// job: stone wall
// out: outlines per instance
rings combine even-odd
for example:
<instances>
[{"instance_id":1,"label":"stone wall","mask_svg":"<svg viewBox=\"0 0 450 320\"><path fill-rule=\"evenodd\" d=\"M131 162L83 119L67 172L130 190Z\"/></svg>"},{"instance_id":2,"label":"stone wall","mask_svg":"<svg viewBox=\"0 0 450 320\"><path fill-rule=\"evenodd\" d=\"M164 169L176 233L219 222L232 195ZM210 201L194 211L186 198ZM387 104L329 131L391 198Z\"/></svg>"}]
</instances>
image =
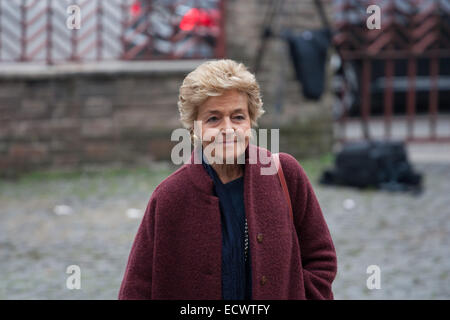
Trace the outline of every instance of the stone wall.
<instances>
[{"instance_id":1,"label":"stone wall","mask_svg":"<svg viewBox=\"0 0 450 320\"><path fill-rule=\"evenodd\" d=\"M13 175L28 170L53 167L59 168L101 163L144 164L150 160L170 159L170 150L174 143L170 143L170 134L173 129L181 127L176 104L179 88L184 76L203 61L171 61L167 62L114 62L94 64L55 66L50 67L20 65L0 67L0 176ZM261 85L266 112L260 122L260 128L280 128L280 149L299 157L316 155L332 150L331 97L328 91L318 103L303 100L299 84L295 81L283 42L275 38L269 41L261 71L257 77ZM259 43L262 21L268 2L256 0L229 0L226 8L227 56L251 66ZM282 83L284 102L282 112L277 114L273 107L277 88L280 84L280 69L285 70L285 79ZM288 0L284 11L294 12L289 6L299 2ZM302 1L303 10L312 9L310 1ZM306 20L312 26L321 24L317 18ZM299 30L306 27L293 24ZM280 28L279 20L275 24L275 28Z\"/></svg>"},{"instance_id":2,"label":"stone wall","mask_svg":"<svg viewBox=\"0 0 450 320\"><path fill-rule=\"evenodd\" d=\"M133 164L170 158L170 132L179 126L177 105L178 89L185 75L197 66L202 61L168 62L165 67L159 63L109 63L101 65L84 65L82 70L79 66L56 66L49 69L41 67L31 73L25 66L21 66L23 72L16 68L10 72L3 71L0 77L0 170L8 175L30 169L50 167L69 167L92 163L116 162Z\"/></svg>"}]
</instances>

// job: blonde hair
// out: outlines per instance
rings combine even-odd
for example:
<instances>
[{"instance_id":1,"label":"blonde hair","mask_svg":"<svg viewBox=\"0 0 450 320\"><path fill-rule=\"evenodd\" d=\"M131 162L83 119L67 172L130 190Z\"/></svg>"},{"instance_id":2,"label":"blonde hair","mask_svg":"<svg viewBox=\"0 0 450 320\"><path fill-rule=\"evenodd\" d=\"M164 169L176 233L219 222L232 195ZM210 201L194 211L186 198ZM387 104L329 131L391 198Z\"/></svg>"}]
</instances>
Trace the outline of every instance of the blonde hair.
<instances>
[{"instance_id":1,"label":"blonde hair","mask_svg":"<svg viewBox=\"0 0 450 320\"><path fill-rule=\"evenodd\" d=\"M246 94L248 98L248 109L252 127L257 125L257 119L265 112L262 107L263 105L260 92L260 88L253 74L248 71L246 67L242 64L229 59L223 59L205 62L187 75L182 84L179 91L178 107L180 114L180 120L185 128L189 129L192 137L193 125L197 117L198 107L204 103L209 97L222 95L224 91L234 89Z\"/></svg>"}]
</instances>

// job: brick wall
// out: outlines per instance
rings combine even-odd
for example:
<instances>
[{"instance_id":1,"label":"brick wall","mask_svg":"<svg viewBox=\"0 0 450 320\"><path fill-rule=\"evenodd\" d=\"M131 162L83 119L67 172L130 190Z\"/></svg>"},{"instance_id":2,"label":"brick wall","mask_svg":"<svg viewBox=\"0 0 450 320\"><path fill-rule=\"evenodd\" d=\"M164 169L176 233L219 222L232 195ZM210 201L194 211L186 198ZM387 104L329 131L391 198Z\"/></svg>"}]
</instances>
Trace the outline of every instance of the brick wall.
<instances>
[{"instance_id":1,"label":"brick wall","mask_svg":"<svg viewBox=\"0 0 450 320\"><path fill-rule=\"evenodd\" d=\"M180 84L187 73L196 67L201 61L110 63L76 66L55 66L51 68L19 66L1 67L0 72L0 175L13 175L28 170L53 167L71 167L94 163L144 164L151 160L170 159L170 150L174 143L170 143L170 134L173 129L181 127L176 103ZM280 128L281 151L285 151L299 157L321 154L331 149L332 139L331 112L331 96L328 91L320 102L310 102L303 99L285 51L285 44L277 39L271 39L268 44L261 71L257 77L261 85L266 112L259 123L262 128ZM262 21L268 2L256 0L227 0L227 56L251 66L258 44ZM283 18L277 20L274 26L278 29L286 25L294 27L298 30L321 25L310 1L301 1L300 9L297 1L287 0ZM285 69L286 80L283 84L284 105L282 114L276 114L273 106L280 77L280 67ZM297 19L293 7L302 12L310 12L305 19Z\"/></svg>"},{"instance_id":2,"label":"brick wall","mask_svg":"<svg viewBox=\"0 0 450 320\"><path fill-rule=\"evenodd\" d=\"M171 130L180 127L177 106L178 89L185 75L201 62L198 61L176 63L172 62L164 68L160 63L133 63L134 71L130 69L130 64L85 65L82 70L70 70L63 66L25 72L27 67L22 67L24 72L3 72L0 77L0 168L3 175L11 175L26 170L51 167L69 167L92 163L116 162L133 164L156 160L167 159L172 145L169 141Z\"/></svg>"}]
</instances>

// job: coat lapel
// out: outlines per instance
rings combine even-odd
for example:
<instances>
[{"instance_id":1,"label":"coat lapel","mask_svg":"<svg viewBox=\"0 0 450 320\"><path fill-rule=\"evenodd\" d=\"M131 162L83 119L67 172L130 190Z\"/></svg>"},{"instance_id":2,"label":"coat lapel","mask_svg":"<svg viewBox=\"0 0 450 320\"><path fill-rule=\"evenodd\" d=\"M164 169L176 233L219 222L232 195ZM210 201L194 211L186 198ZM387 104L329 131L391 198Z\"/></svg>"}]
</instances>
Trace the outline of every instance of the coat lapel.
<instances>
[{"instance_id":1,"label":"coat lapel","mask_svg":"<svg viewBox=\"0 0 450 320\"><path fill-rule=\"evenodd\" d=\"M287 204L276 173L272 175L262 175L260 170L272 164L263 164L260 156L271 156L270 151L250 143L245 152L244 193L244 200L245 212L248 224L250 252L252 271L252 285L253 299L265 299L276 295L281 285L275 281L280 275L290 271L283 269L288 267L285 258L290 256L286 252L292 245L291 221ZM192 153L190 161L187 165L190 178L192 185L207 198L218 206L218 202L213 190L214 186L213 181L201 163L196 165L193 160L195 149ZM219 236L214 239L203 239L207 241L214 241L214 248L221 248L221 227L211 226ZM208 223L220 223L220 217L214 216ZM217 267L221 252L214 258ZM256 156L256 161L250 161L251 152ZM262 278L267 279L267 284L261 285Z\"/></svg>"}]
</instances>

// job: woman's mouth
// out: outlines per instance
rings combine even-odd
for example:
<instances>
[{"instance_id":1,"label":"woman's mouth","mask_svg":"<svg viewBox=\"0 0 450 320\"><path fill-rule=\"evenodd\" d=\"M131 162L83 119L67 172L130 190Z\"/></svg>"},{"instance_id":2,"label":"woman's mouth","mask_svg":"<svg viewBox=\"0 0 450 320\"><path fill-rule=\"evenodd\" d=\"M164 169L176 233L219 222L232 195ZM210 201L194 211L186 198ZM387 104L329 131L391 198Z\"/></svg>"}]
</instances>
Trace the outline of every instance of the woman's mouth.
<instances>
[{"instance_id":1,"label":"woman's mouth","mask_svg":"<svg viewBox=\"0 0 450 320\"><path fill-rule=\"evenodd\" d=\"M234 140L230 140L226 141L228 140L224 140L222 141L218 141L215 143L220 144L229 145L234 144L238 141Z\"/></svg>"}]
</instances>

